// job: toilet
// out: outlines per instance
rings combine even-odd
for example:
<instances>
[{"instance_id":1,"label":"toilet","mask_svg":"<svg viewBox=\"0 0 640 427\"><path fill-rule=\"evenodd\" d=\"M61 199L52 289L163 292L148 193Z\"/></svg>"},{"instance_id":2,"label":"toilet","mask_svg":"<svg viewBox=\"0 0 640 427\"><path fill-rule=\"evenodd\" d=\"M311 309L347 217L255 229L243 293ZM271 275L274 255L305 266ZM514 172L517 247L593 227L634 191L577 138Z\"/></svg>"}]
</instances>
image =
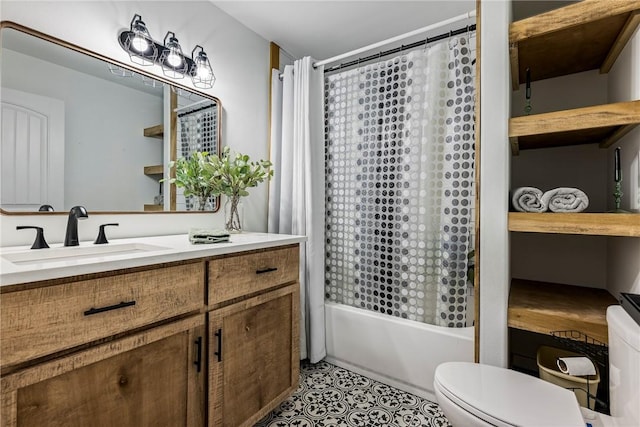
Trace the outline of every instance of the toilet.
<instances>
[{"instance_id":1,"label":"toilet","mask_svg":"<svg viewBox=\"0 0 640 427\"><path fill-rule=\"evenodd\" d=\"M573 392L534 377L504 368L466 362L445 362L436 368L434 379L434 388L437 400L443 412L453 427L496 426L522 426L605 427L640 426L640 327L621 306L610 306L607 310L608 333L609 337L610 416L580 407Z\"/></svg>"}]
</instances>

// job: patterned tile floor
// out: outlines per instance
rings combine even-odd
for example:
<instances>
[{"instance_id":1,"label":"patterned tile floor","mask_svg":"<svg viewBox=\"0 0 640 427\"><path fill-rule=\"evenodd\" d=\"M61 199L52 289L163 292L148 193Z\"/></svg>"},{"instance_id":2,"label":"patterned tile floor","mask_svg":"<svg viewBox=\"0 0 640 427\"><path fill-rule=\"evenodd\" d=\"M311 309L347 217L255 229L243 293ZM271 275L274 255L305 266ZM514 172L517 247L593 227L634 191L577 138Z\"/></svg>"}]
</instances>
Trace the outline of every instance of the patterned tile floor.
<instances>
[{"instance_id":1,"label":"patterned tile floor","mask_svg":"<svg viewBox=\"0 0 640 427\"><path fill-rule=\"evenodd\" d=\"M334 426L357 427L445 427L450 426L437 404L325 362L320 362L314 365L305 362L301 364L301 373L299 386L295 393L270 414L257 423L255 427L281 427Z\"/></svg>"}]
</instances>

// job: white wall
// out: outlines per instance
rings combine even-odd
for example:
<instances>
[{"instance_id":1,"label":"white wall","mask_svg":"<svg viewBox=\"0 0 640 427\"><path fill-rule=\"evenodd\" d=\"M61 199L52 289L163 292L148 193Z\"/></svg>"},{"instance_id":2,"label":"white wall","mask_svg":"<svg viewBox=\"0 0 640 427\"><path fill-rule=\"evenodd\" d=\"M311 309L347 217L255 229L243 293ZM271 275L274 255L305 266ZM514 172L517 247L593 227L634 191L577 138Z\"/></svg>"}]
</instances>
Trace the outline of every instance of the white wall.
<instances>
[{"instance_id":1,"label":"white wall","mask_svg":"<svg viewBox=\"0 0 640 427\"><path fill-rule=\"evenodd\" d=\"M509 69L508 40L508 26L511 20L511 1L484 1L481 5L481 102L480 181L482 185L480 191L480 309L479 317L480 327L480 362L503 367L507 367L507 308L510 277L509 268L508 203L510 150L508 139L508 118L510 114L510 95L511 91Z\"/></svg>"},{"instance_id":2,"label":"white wall","mask_svg":"<svg viewBox=\"0 0 640 427\"><path fill-rule=\"evenodd\" d=\"M606 288L606 237L565 236L530 233L511 233L511 277L555 283L571 284L602 288ZM511 189L526 186L537 187L544 191L559 187L575 187L585 192L589 198L588 212L603 212L607 210L607 164L605 152L595 144L519 151L520 155L511 157ZM531 93L532 114L542 113L603 104L607 103L607 76L599 74L598 70L532 82ZM512 117L524 115L525 100L524 84L520 89L512 93Z\"/></svg>"},{"instance_id":3,"label":"white wall","mask_svg":"<svg viewBox=\"0 0 640 427\"><path fill-rule=\"evenodd\" d=\"M620 292L628 292L640 294L640 238L609 237L607 244L607 288L617 298ZM613 209L613 199L611 195L614 191L613 176L613 153L616 147L621 147L621 166L623 177L623 188L622 209L639 212L640 208L637 203L638 194L640 150L640 127L636 127L633 131L609 148L607 162L608 167L607 174L609 184L607 191L609 209ZM640 31L636 30L635 35L624 49L608 75L608 96L610 102L619 102L640 99Z\"/></svg>"},{"instance_id":4,"label":"white wall","mask_svg":"<svg viewBox=\"0 0 640 427\"><path fill-rule=\"evenodd\" d=\"M213 88L205 92L219 98L223 107L222 142L237 151L248 154L255 159L268 159L267 133L268 71L269 43L207 1L93 1L87 2L43 1L4 1L0 2L0 15L2 19L16 22L73 43L130 65L129 57L120 47L116 39L117 33L128 26L134 13L141 14L155 40L162 39L168 30L175 32L185 52L191 51L196 44L203 46L211 61L217 81ZM112 233L124 237L155 234L184 233L192 226L214 226L223 222L221 210L218 214L149 214L120 216L102 215L98 217L104 222L115 220L121 223L120 231ZM56 229L48 233L53 241L60 241L64 235L64 222L39 216L21 217L2 215L0 245L30 244L33 237L16 233L15 226L21 224L45 224ZM245 208L245 229L265 232L267 221L267 185L263 185L250 190L251 195L243 201ZM83 223L80 227L80 239L94 239L94 230L85 231L90 225ZM159 76L163 75L159 69L153 67L152 72ZM124 221L128 222L126 227L121 226Z\"/></svg>"},{"instance_id":5,"label":"white wall","mask_svg":"<svg viewBox=\"0 0 640 427\"><path fill-rule=\"evenodd\" d=\"M162 164L162 141L142 136L144 128L162 123L162 96L150 94L13 51L5 49L3 53L2 70L2 86L61 100L65 103L64 206L53 206L58 211L68 211L72 206L81 204L91 211L142 211L144 203L153 203L153 198L159 191L158 180L144 175L143 166Z\"/></svg>"}]
</instances>

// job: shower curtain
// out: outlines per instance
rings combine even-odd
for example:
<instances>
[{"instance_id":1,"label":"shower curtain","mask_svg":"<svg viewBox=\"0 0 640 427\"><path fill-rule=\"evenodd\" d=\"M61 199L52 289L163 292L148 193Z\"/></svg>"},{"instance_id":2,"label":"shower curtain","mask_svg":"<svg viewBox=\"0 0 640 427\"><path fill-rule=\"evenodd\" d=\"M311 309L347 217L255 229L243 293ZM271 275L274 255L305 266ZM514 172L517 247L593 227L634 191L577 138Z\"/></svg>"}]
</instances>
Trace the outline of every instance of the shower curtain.
<instances>
[{"instance_id":1,"label":"shower curtain","mask_svg":"<svg viewBox=\"0 0 640 427\"><path fill-rule=\"evenodd\" d=\"M203 106L199 102L197 107L189 108L189 105L184 106L180 105L191 100L178 95L178 103L183 110L177 114L177 127L178 143L176 147L176 158L184 157L189 159L194 152L207 152L211 154L217 154L218 128L218 110L216 104L212 102L208 105ZM188 197L184 196L182 188L177 188L176 205L177 210L196 210L198 202L196 197L192 196ZM205 210L215 210L216 206L216 197L210 197L206 203Z\"/></svg>"},{"instance_id":2,"label":"shower curtain","mask_svg":"<svg viewBox=\"0 0 640 427\"><path fill-rule=\"evenodd\" d=\"M303 235L308 239L301 245L300 258L300 305L301 309L300 338L301 359L309 358L313 364L326 357L324 305L324 170L323 133L323 68L314 69L311 57L305 57L285 67L283 81L280 83L278 70L273 70L272 79L271 160L274 166L274 177L270 182L268 232Z\"/></svg>"},{"instance_id":3,"label":"shower curtain","mask_svg":"<svg viewBox=\"0 0 640 427\"><path fill-rule=\"evenodd\" d=\"M474 219L474 80L473 52L466 34L368 65L330 75L325 80L326 234L325 281L328 300L408 319L449 327L466 327L466 308L468 256L473 247Z\"/></svg>"}]
</instances>

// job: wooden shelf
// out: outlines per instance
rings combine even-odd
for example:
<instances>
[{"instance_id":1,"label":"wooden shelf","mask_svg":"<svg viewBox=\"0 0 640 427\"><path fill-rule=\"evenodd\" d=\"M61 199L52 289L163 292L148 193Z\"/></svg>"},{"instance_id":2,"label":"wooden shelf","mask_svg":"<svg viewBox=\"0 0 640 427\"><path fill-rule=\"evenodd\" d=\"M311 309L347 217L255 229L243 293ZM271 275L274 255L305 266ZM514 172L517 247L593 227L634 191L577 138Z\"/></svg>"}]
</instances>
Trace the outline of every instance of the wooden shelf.
<instances>
[{"instance_id":1,"label":"wooden shelf","mask_svg":"<svg viewBox=\"0 0 640 427\"><path fill-rule=\"evenodd\" d=\"M530 68L532 81L561 76L600 68L600 73L607 73L630 38L640 22L640 0L584 0L577 3L512 23L509 29L512 86L515 91L525 80L526 68Z\"/></svg>"},{"instance_id":2,"label":"wooden shelf","mask_svg":"<svg viewBox=\"0 0 640 427\"><path fill-rule=\"evenodd\" d=\"M594 143L599 143L602 148L609 147L640 123L640 100L615 103L547 113L511 118L509 122L509 137L513 154L518 154L519 150Z\"/></svg>"},{"instance_id":3,"label":"wooden shelf","mask_svg":"<svg viewBox=\"0 0 640 427\"><path fill-rule=\"evenodd\" d=\"M508 312L508 326L515 328L539 333L548 334L552 331L567 330L578 330L595 339L604 343L608 343L608 335L606 317L606 310L608 306L617 304L616 300L608 291L601 289L513 279L511 283Z\"/></svg>"},{"instance_id":4,"label":"wooden shelf","mask_svg":"<svg viewBox=\"0 0 640 427\"><path fill-rule=\"evenodd\" d=\"M145 166L144 169L144 174L149 176L152 175L163 175L164 171L164 169L163 165L154 165L150 166Z\"/></svg>"},{"instance_id":5,"label":"wooden shelf","mask_svg":"<svg viewBox=\"0 0 640 427\"><path fill-rule=\"evenodd\" d=\"M163 205L149 204L145 204L144 206L144 210L145 212L156 211L163 211L164 209Z\"/></svg>"},{"instance_id":6,"label":"wooden shelf","mask_svg":"<svg viewBox=\"0 0 640 427\"><path fill-rule=\"evenodd\" d=\"M636 213L532 213L510 212L508 220L508 231L559 234L597 235L610 236L640 237L640 214Z\"/></svg>"},{"instance_id":7,"label":"wooden shelf","mask_svg":"<svg viewBox=\"0 0 640 427\"><path fill-rule=\"evenodd\" d=\"M163 139L164 135L164 127L161 123L160 125L152 126L154 127L145 128L143 133L145 137L152 137L156 138Z\"/></svg>"}]
</instances>

